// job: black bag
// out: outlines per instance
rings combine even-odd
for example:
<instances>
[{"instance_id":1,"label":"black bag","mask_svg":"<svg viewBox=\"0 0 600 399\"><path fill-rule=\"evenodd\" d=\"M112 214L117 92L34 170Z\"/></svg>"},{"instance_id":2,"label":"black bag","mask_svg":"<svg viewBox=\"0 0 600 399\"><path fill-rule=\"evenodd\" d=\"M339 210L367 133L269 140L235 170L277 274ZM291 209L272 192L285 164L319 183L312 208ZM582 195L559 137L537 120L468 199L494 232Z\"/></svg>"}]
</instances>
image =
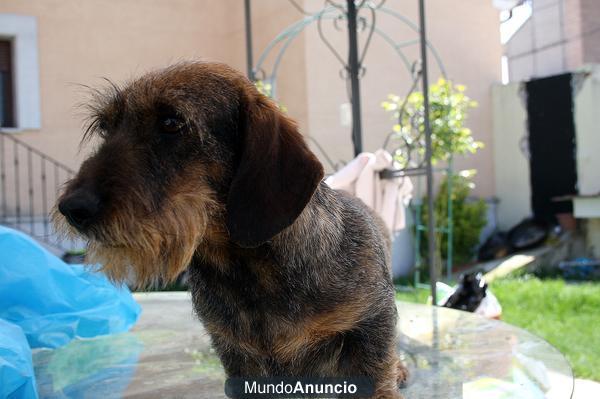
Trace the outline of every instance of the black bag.
<instances>
[{"instance_id":1,"label":"black bag","mask_svg":"<svg viewBox=\"0 0 600 399\"><path fill-rule=\"evenodd\" d=\"M507 239L507 234L504 232L496 232L491 235L479 249L478 252L478 261L489 261L501 258L511 253L512 251Z\"/></svg>"},{"instance_id":2,"label":"black bag","mask_svg":"<svg viewBox=\"0 0 600 399\"><path fill-rule=\"evenodd\" d=\"M533 248L538 246L545 242L549 233L549 227L547 223L530 218L531 219L525 219L511 229L508 233L508 241L513 250L524 250Z\"/></svg>"}]
</instances>

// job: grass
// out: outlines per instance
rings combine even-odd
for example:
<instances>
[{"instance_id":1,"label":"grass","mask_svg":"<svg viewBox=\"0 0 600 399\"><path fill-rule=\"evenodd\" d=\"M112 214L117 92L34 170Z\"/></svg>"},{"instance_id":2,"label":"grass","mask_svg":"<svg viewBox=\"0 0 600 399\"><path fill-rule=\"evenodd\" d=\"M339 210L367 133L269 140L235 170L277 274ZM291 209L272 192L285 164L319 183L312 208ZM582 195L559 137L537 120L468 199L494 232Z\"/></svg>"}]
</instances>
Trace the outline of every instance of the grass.
<instances>
[{"instance_id":1,"label":"grass","mask_svg":"<svg viewBox=\"0 0 600 399\"><path fill-rule=\"evenodd\" d=\"M543 338L560 350L567 358L571 364L576 377L600 381L600 283L585 283L573 284L560 280L543 280L527 275L519 277L511 277L495 280L491 285L491 289L498 298L503 308L502 320L506 322L520 327ZM412 302L425 303L428 295L428 290L423 289L413 293L399 293L397 299Z\"/></svg>"},{"instance_id":2,"label":"grass","mask_svg":"<svg viewBox=\"0 0 600 399\"><path fill-rule=\"evenodd\" d=\"M415 303L419 303L423 304L426 303L430 294L430 290L422 288L424 289L418 289L413 291L409 291L403 292L405 291L397 292L396 295L397 299L401 301Z\"/></svg>"}]
</instances>

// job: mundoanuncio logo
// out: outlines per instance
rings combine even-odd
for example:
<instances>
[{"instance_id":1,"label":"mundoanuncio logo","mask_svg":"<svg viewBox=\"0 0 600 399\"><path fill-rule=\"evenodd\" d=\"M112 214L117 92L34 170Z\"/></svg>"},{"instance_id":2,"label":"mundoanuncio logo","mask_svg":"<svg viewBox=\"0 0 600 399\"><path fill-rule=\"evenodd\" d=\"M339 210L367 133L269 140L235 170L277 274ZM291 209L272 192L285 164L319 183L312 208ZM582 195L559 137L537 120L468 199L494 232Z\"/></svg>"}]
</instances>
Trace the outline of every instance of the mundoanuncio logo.
<instances>
[{"instance_id":1,"label":"mundoanuncio logo","mask_svg":"<svg viewBox=\"0 0 600 399\"><path fill-rule=\"evenodd\" d=\"M370 397L374 391L374 387L371 380L363 377L349 378L309 378L275 377L270 378L260 377L258 378L231 378L226 381L225 388L226 395L231 398L246 398L250 399L255 398L359 398Z\"/></svg>"}]
</instances>

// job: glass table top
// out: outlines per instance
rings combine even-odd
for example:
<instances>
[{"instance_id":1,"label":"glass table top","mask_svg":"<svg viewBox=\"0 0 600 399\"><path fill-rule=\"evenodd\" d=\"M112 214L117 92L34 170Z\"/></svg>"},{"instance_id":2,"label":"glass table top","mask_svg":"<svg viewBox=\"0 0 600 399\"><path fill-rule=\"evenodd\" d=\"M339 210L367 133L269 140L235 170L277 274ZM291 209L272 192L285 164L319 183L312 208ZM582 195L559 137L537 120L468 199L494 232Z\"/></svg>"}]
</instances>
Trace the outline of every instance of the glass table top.
<instances>
[{"instance_id":1,"label":"glass table top","mask_svg":"<svg viewBox=\"0 0 600 399\"><path fill-rule=\"evenodd\" d=\"M40 398L225 398L223 387L225 376L219 361L209 344L208 337L194 315L188 293L150 293L135 295L143 310L138 322L130 332L117 335L74 341L63 347L53 350L43 349L34 351L33 357ZM450 309L403 303L398 303L400 319L398 349L410 371L409 384L401 391L406 399L484 399L508 398L531 399L570 399L573 391L573 378L570 366L560 352L543 340L525 331L502 322L485 319L475 315Z\"/></svg>"}]
</instances>

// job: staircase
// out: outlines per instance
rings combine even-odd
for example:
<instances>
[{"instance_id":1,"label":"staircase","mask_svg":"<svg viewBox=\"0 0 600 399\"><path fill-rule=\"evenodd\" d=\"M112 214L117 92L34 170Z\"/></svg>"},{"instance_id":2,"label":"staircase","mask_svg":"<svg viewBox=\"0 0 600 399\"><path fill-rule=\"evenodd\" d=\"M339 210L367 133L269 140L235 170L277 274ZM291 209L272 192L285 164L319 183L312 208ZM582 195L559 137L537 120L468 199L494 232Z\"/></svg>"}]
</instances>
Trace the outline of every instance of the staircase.
<instances>
[{"instance_id":1,"label":"staircase","mask_svg":"<svg viewBox=\"0 0 600 399\"><path fill-rule=\"evenodd\" d=\"M58 236L50 221L50 213L54 206L64 183L73 177L75 172L63 164L20 140L13 134L0 131L0 224L24 232L34 238L55 254L60 255L68 251L80 250L85 247L83 242L64 239Z\"/></svg>"}]
</instances>

